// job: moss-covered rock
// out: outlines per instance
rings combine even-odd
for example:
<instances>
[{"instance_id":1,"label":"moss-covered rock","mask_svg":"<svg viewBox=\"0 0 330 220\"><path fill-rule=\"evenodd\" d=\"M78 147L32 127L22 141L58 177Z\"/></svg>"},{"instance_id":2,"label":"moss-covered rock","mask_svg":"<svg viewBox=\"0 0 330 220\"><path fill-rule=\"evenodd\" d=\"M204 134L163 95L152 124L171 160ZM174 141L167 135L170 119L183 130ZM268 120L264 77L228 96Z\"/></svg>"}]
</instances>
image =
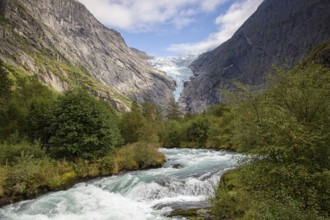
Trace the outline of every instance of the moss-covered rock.
<instances>
[{"instance_id":1,"label":"moss-covered rock","mask_svg":"<svg viewBox=\"0 0 330 220\"><path fill-rule=\"evenodd\" d=\"M195 208L193 209L189 209L181 210L183 209L177 210L175 210L171 212L168 216L169 217L184 217L190 220L208 220L213 219L209 209L201 209Z\"/></svg>"}]
</instances>

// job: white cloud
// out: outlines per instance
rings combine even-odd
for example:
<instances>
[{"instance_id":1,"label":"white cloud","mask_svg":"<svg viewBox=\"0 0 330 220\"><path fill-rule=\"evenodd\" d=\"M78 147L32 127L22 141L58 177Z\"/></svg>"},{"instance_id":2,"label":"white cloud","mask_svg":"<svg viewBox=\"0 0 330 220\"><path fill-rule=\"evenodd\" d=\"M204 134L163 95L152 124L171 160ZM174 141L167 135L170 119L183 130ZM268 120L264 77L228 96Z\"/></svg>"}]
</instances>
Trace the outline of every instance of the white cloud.
<instances>
[{"instance_id":1,"label":"white cloud","mask_svg":"<svg viewBox=\"0 0 330 220\"><path fill-rule=\"evenodd\" d=\"M240 0L231 5L225 14L218 16L215 20L215 24L219 26L219 31L215 33L211 33L206 39L196 43L191 43L173 44L168 47L167 50L172 52L181 53L192 53L199 54L203 52L207 51L216 47L230 38L235 32L246 20L246 19L252 15L263 0Z\"/></svg>"},{"instance_id":2,"label":"white cloud","mask_svg":"<svg viewBox=\"0 0 330 220\"><path fill-rule=\"evenodd\" d=\"M201 5L203 10L206 11L213 11L217 6L222 4L226 2L228 0L206 0L202 1Z\"/></svg>"},{"instance_id":3,"label":"white cloud","mask_svg":"<svg viewBox=\"0 0 330 220\"><path fill-rule=\"evenodd\" d=\"M204 1L196 0L96 0L78 0L86 6L94 15L94 16L104 24L112 27L134 32L141 32L152 31L165 25L179 29L180 29L188 25L194 21L194 15L200 13L213 11L220 5L229 0L202 0Z\"/></svg>"}]
</instances>

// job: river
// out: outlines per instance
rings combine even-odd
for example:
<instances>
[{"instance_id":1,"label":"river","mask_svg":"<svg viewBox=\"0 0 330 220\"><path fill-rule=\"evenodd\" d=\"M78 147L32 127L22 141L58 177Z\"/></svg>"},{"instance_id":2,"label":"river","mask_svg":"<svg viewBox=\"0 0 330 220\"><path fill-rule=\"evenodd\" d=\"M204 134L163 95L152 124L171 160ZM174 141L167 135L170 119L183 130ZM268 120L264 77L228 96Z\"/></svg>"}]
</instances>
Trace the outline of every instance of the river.
<instances>
[{"instance_id":1,"label":"river","mask_svg":"<svg viewBox=\"0 0 330 220\"><path fill-rule=\"evenodd\" d=\"M0 209L0 220L134 220L159 220L172 219L164 217L174 209L193 208L197 207L202 208L208 206L208 199L223 172L236 166L236 160L239 154L225 151L217 151L201 149L159 149L166 155L167 161L162 168L123 173L116 176L101 178L86 182L77 184L69 190L49 193L33 200L24 201L4 207Z\"/></svg>"}]
</instances>

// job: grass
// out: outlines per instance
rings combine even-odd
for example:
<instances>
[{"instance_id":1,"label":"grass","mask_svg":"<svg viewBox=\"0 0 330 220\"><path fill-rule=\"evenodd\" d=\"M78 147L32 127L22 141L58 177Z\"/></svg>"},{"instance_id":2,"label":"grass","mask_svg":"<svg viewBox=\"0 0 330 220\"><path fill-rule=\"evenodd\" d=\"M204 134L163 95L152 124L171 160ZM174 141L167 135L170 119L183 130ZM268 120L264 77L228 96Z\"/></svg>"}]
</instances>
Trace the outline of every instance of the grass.
<instances>
[{"instance_id":1,"label":"grass","mask_svg":"<svg viewBox=\"0 0 330 220\"><path fill-rule=\"evenodd\" d=\"M163 154L158 151L158 149L149 145L145 145L140 143L136 143L134 144L130 144L118 149L115 154L113 161L113 173L116 174L122 171L143 169L159 167L165 162L165 158Z\"/></svg>"},{"instance_id":2,"label":"grass","mask_svg":"<svg viewBox=\"0 0 330 220\"><path fill-rule=\"evenodd\" d=\"M0 150L3 154L0 161L0 206L26 199L33 198L46 192L67 189L71 187L78 182L97 177L113 175L123 171L160 167L165 161L164 155L158 151L158 149L150 146L139 144L126 145L115 150L102 157L95 160L87 160L79 159L75 161L71 161L55 160L50 158L45 155L40 147L26 143L13 144L15 145L0 144ZM24 152L19 155L19 151Z\"/></svg>"}]
</instances>

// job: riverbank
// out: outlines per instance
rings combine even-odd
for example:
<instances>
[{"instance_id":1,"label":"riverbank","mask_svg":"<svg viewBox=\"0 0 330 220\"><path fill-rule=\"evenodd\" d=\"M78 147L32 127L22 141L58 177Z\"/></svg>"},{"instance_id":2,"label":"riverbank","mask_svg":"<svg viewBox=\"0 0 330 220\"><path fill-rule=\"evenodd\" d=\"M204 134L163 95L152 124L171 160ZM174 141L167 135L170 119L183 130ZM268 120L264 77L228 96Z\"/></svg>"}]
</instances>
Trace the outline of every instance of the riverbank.
<instances>
[{"instance_id":1,"label":"riverbank","mask_svg":"<svg viewBox=\"0 0 330 220\"><path fill-rule=\"evenodd\" d=\"M13 166L0 166L0 207L20 201L25 200L32 199L46 193L68 189L77 183L89 180L94 178L115 175L123 171L128 171L161 167L165 160L165 156L155 148L150 146L139 144L127 145L116 150L96 160L83 160L81 159L74 161L54 160L47 157L37 158L25 157L21 157L19 162Z\"/></svg>"},{"instance_id":2,"label":"riverbank","mask_svg":"<svg viewBox=\"0 0 330 220\"><path fill-rule=\"evenodd\" d=\"M32 200L17 203L0 209L0 219L6 219L10 220L21 219L35 219L36 215L40 219L48 220L55 219L115 219L128 220L132 219L139 220L166 219L168 214L173 210L205 207L205 203L213 192L215 187L218 183L220 176L227 170L237 166L235 158L240 154L224 151L218 151L202 149L167 149L161 148L160 151L166 156L167 160L161 168L143 170L128 172L123 172L118 175L111 176L103 178L98 178L78 184L67 190L47 194ZM181 164L179 168L174 167L175 164Z\"/></svg>"},{"instance_id":3,"label":"riverbank","mask_svg":"<svg viewBox=\"0 0 330 220\"><path fill-rule=\"evenodd\" d=\"M210 220L214 219L214 217L211 213L211 212L210 208L203 209L195 208L194 209L176 210L172 211L168 216L169 217L179 218L183 218L183 217L189 220Z\"/></svg>"}]
</instances>

